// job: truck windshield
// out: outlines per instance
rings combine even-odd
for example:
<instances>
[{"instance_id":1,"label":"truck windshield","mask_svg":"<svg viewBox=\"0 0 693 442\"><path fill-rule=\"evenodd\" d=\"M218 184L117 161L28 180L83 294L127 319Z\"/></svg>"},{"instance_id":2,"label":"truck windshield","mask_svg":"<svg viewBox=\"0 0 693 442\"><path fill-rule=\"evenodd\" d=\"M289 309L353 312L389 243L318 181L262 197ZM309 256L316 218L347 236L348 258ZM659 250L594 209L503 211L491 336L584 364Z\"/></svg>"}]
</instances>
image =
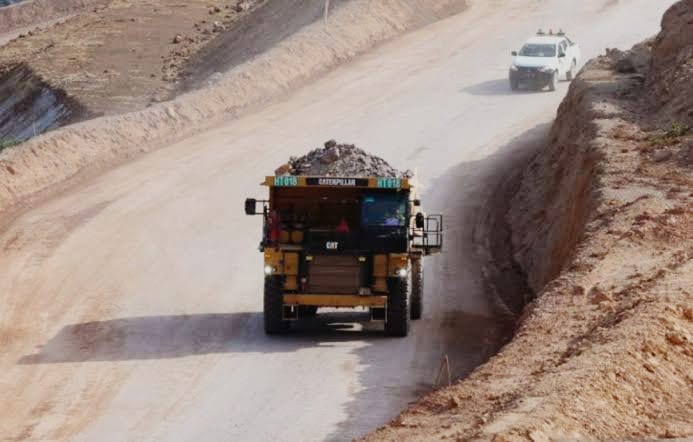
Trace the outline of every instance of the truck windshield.
<instances>
[{"instance_id":1,"label":"truck windshield","mask_svg":"<svg viewBox=\"0 0 693 442\"><path fill-rule=\"evenodd\" d=\"M535 57L556 57L556 44L525 44L519 54L520 56Z\"/></svg>"},{"instance_id":2,"label":"truck windshield","mask_svg":"<svg viewBox=\"0 0 693 442\"><path fill-rule=\"evenodd\" d=\"M364 196L362 207L362 225L365 227L402 227L406 226L406 220L407 198L405 195L393 194L368 194Z\"/></svg>"}]
</instances>

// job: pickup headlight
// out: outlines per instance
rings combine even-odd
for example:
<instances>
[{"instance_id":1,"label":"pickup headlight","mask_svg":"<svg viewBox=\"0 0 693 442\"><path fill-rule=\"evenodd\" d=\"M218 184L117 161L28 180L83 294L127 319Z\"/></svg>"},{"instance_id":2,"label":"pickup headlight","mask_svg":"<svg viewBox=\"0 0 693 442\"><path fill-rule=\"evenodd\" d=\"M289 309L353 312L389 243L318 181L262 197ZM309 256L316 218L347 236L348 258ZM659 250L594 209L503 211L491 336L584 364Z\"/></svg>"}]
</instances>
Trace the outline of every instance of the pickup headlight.
<instances>
[{"instance_id":1,"label":"pickup headlight","mask_svg":"<svg viewBox=\"0 0 693 442\"><path fill-rule=\"evenodd\" d=\"M550 73L554 71L555 69L552 67L548 66L544 66L539 69L541 72Z\"/></svg>"},{"instance_id":2,"label":"pickup headlight","mask_svg":"<svg viewBox=\"0 0 693 442\"><path fill-rule=\"evenodd\" d=\"M408 275L408 270L405 268L401 268L397 270L397 276L401 278L406 278Z\"/></svg>"},{"instance_id":3,"label":"pickup headlight","mask_svg":"<svg viewBox=\"0 0 693 442\"><path fill-rule=\"evenodd\" d=\"M510 66L510 70L513 71L517 71L519 70L517 66L513 64L513 65Z\"/></svg>"},{"instance_id":4,"label":"pickup headlight","mask_svg":"<svg viewBox=\"0 0 693 442\"><path fill-rule=\"evenodd\" d=\"M275 271L274 267L268 265L264 267L264 271L265 275L272 275Z\"/></svg>"}]
</instances>

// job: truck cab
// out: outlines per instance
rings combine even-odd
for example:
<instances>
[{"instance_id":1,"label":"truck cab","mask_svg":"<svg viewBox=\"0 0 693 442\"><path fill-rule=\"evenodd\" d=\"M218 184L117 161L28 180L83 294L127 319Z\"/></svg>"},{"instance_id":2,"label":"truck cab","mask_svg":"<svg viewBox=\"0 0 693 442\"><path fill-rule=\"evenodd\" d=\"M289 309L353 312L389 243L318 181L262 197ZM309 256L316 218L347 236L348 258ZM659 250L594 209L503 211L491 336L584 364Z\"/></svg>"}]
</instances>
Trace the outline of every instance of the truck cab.
<instances>
[{"instance_id":1,"label":"truck cab","mask_svg":"<svg viewBox=\"0 0 693 442\"><path fill-rule=\"evenodd\" d=\"M248 215L261 215L263 220L261 250L264 255L264 320L266 332L270 334L282 333L288 329L292 321L316 315L319 308L366 308L370 310L372 319L385 321L386 333L396 336L407 336L410 319L419 319L422 313L423 281L423 257L440 252L442 245L442 216L424 216L410 180L390 177L346 178L291 176L266 177L264 184L269 190L268 200L246 199L245 210Z\"/></svg>"}]
</instances>

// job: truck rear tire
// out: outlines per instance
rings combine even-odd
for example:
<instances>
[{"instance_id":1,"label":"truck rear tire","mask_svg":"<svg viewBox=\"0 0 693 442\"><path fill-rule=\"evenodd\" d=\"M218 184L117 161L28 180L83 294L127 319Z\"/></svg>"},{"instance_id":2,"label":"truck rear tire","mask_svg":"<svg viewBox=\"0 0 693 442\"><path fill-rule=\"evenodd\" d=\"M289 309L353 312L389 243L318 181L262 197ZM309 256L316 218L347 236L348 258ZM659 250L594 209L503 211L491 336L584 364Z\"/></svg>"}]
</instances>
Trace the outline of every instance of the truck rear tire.
<instances>
[{"instance_id":1,"label":"truck rear tire","mask_svg":"<svg viewBox=\"0 0 693 442\"><path fill-rule=\"evenodd\" d=\"M264 326L266 334L272 335L286 332L288 329L288 321L283 320L283 283L280 276L266 276L264 284Z\"/></svg>"},{"instance_id":2,"label":"truck rear tire","mask_svg":"<svg viewBox=\"0 0 693 442\"><path fill-rule=\"evenodd\" d=\"M405 278L389 278L388 283L389 293L387 301L387 305L385 329L386 334L391 336L402 337L408 336L410 321L408 280Z\"/></svg>"},{"instance_id":3,"label":"truck rear tire","mask_svg":"<svg viewBox=\"0 0 693 442\"><path fill-rule=\"evenodd\" d=\"M423 263L422 259L412 259L411 276L411 320L417 320L422 317L423 309L423 298L424 282Z\"/></svg>"}]
</instances>

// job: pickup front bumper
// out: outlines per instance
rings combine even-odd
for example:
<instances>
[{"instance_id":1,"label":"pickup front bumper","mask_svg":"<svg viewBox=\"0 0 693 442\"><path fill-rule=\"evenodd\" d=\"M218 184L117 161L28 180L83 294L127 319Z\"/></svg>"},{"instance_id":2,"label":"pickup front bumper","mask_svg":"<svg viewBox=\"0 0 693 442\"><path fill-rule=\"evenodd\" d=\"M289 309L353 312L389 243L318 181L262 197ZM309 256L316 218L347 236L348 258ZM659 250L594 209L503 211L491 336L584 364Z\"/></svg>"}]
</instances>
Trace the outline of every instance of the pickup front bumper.
<instances>
[{"instance_id":1,"label":"pickup front bumper","mask_svg":"<svg viewBox=\"0 0 693 442\"><path fill-rule=\"evenodd\" d=\"M553 73L541 71L540 68L518 67L517 70L509 70L509 75L510 81L515 83L530 84L537 87L543 87L548 85L552 79Z\"/></svg>"}]
</instances>

